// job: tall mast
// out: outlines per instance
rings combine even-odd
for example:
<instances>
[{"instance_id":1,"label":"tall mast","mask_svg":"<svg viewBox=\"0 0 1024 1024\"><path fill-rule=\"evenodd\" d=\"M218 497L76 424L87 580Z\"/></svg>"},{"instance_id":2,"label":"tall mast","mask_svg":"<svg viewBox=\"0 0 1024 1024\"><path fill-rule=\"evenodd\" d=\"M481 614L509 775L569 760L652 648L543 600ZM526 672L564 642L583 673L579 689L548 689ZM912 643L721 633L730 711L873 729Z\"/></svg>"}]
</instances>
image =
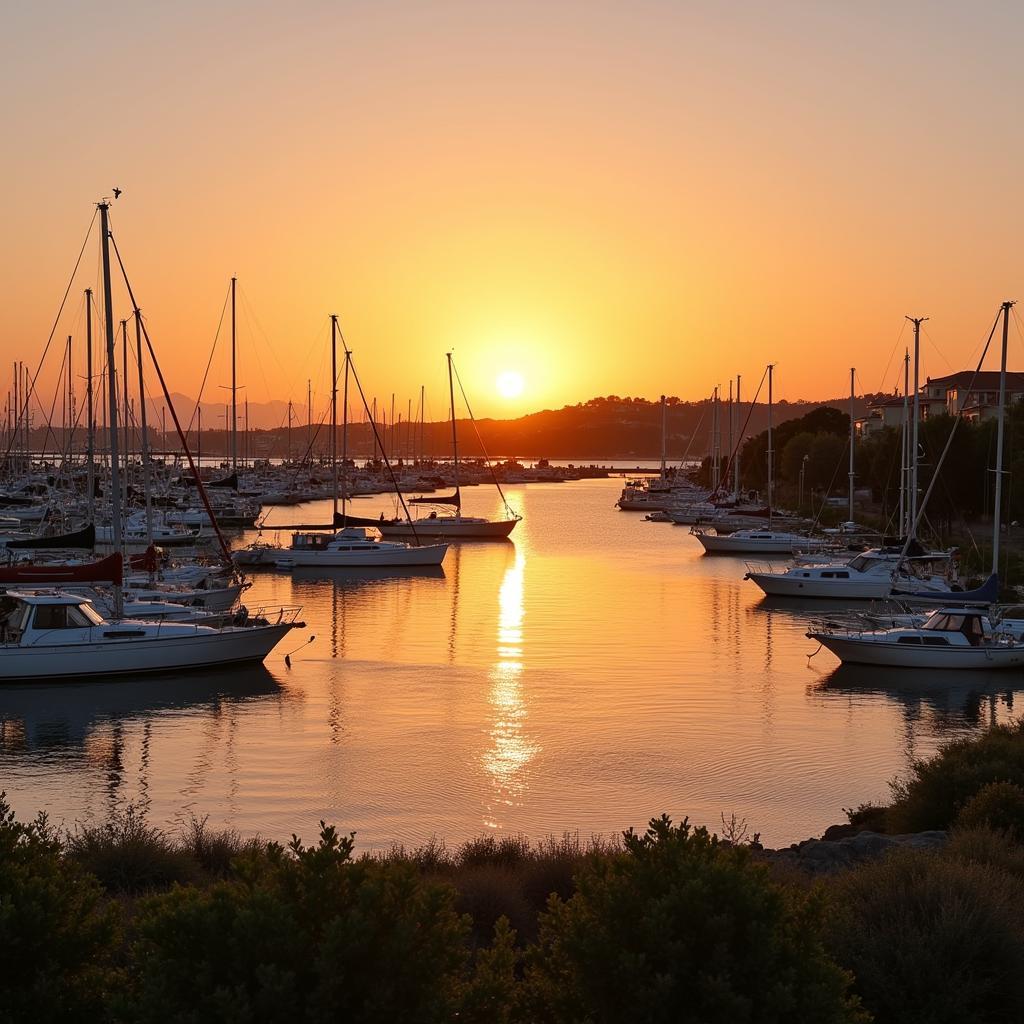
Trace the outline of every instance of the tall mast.
<instances>
[{"instance_id":1,"label":"tall mast","mask_svg":"<svg viewBox=\"0 0 1024 1024\"><path fill-rule=\"evenodd\" d=\"M111 520L113 549L120 554L122 547L122 522L120 469L117 432L116 359L110 266L108 213L110 208L105 201L98 204L100 214L101 247L104 301L104 324L106 339L108 379L108 409L111 457ZM123 598L121 586L114 586L114 618L120 618L123 611Z\"/></svg>"},{"instance_id":2,"label":"tall mast","mask_svg":"<svg viewBox=\"0 0 1024 1024\"><path fill-rule=\"evenodd\" d=\"M287 413L287 456L286 460L290 465L292 456L292 437L291 432L292 428L293 408L293 403L289 399Z\"/></svg>"},{"instance_id":3,"label":"tall mast","mask_svg":"<svg viewBox=\"0 0 1024 1024\"><path fill-rule=\"evenodd\" d=\"M1006 394L1006 375L1009 315L1014 302L1006 301L1002 304L1003 314L1003 322L997 429L996 472L993 521L993 543L992 574L998 574L1001 522L1001 511Z\"/></svg>"},{"instance_id":4,"label":"tall mast","mask_svg":"<svg viewBox=\"0 0 1024 1024\"><path fill-rule=\"evenodd\" d=\"M95 426L93 404L93 363L92 340L92 289L86 289L86 350L87 365L86 369L87 389L87 505L89 521L94 523L95 505L94 493L95 489L95 467L94 462L95 434Z\"/></svg>"},{"instance_id":5,"label":"tall mast","mask_svg":"<svg viewBox=\"0 0 1024 1024\"><path fill-rule=\"evenodd\" d=\"M727 450L729 453L729 460L735 457L733 450L734 438L734 415L733 392L733 382L730 377L729 386L728 411L728 435ZM728 480L726 480L726 486L728 486Z\"/></svg>"},{"instance_id":6,"label":"tall mast","mask_svg":"<svg viewBox=\"0 0 1024 1024\"><path fill-rule=\"evenodd\" d=\"M153 545L153 529L150 457L147 428L147 418L144 383L142 341L141 328L141 313L137 307L134 311L136 336L140 409L141 435L141 454L143 470L143 483L145 502L145 515L147 546Z\"/></svg>"},{"instance_id":7,"label":"tall mast","mask_svg":"<svg viewBox=\"0 0 1024 1024\"><path fill-rule=\"evenodd\" d=\"M900 498L900 537L906 537L909 533L908 518L909 520L908 486L909 464L908 459L909 437L909 371L910 361L909 348L905 351L904 366L904 386L902 416L902 444Z\"/></svg>"},{"instance_id":8,"label":"tall mast","mask_svg":"<svg viewBox=\"0 0 1024 1024\"><path fill-rule=\"evenodd\" d=\"M343 523L345 518L348 487L347 476L348 446L348 411L349 407L348 392L350 353L346 343L345 352L343 395L343 422L342 447L342 470L343 474L342 497L342 511Z\"/></svg>"},{"instance_id":9,"label":"tall mast","mask_svg":"<svg viewBox=\"0 0 1024 1024\"><path fill-rule=\"evenodd\" d=\"M128 509L128 496L130 471L129 402L127 334L126 320L122 319L120 323L122 336L122 400L123 404L124 474L122 480L124 510Z\"/></svg>"},{"instance_id":10,"label":"tall mast","mask_svg":"<svg viewBox=\"0 0 1024 1024\"><path fill-rule=\"evenodd\" d=\"M849 452L849 478L848 519L852 522L854 518L854 481L855 477L854 460L855 431L854 422L855 376L855 368L851 368L850 373L850 429Z\"/></svg>"},{"instance_id":11,"label":"tall mast","mask_svg":"<svg viewBox=\"0 0 1024 1024\"><path fill-rule=\"evenodd\" d=\"M73 382L72 371L72 335L67 335L66 358L67 394L66 393L67 409L64 425L65 429L65 443L69 457L72 453L73 432L73 395L72 386Z\"/></svg>"},{"instance_id":12,"label":"tall mast","mask_svg":"<svg viewBox=\"0 0 1024 1024\"><path fill-rule=\"evenodd\" d=\"M768 378L768 416L767 439L767 485L768 507L768 524L771 529L773 512L773 475L774 469L773 465L774 459L772 421L773 399L773 364L769 364L767 368Z\"/></svg>"},{"instance_id":13,"label":"tall mast","mask_svg":"<svg viewBox=\"0 0 1024 1024\"><path fill-rule=\"evenodd\" d=\"M737 438L734 472L734 492L738 501L740 489L740 464L739 451L741 438ZM738 374L736 378L736 392L737 420L739 420L741 404L741 375Z\"/></svg>"},{"instance_id":14,"label":"tall mast","mask_svg":"<svg viewBox=\"0 0 1024 1024\"><path fill-rule=\"evenodd\" d=\"M425 386L421 384L420 411L420 462L422 463L425 457L424 438L425 412Z\"/></svg>"},{"instance_id":15,"label":"tall mast","mask_svg":"<svg viewBox=\"0 0 1024 1024\"><path fill-rule=\"evenodd\" d=\"M908 477L910 486L908 522L909 526L908 535L916 531L918 508L918 471L920 400L919 374L920 370L920 325L928 318L917 318L907 317L914 324L914 375L913 416Z\"/></svg>"},{"instance_id":16,"label":"tall mast","mask_svg":"<svg viewBox=\"0 0 1024 1024\"><path fill-rule=\"evenodd\" d=\"M338 511L338 478L337 455L337 377L336 354L337 316L332 313L331 318L331 420L330 453L332 471L333 493L333 510L332 525Z\"/></svg>"},{"instance_id":17,"label":"tall mast","mask_svg":"<svg viewBox=\"0 0 1024 1024\"><path fill-rule=\"evenodd\" d=\"M312 452L311 448L312 440L312 410L311 387L311 380L307 379L307 457L312 461Z\"/></svg>"},{"instance_id":18,"label":"tall mast","mask_svg":"<svg viewBox=\"0 0 1024 1024\"><path fill-rule=\"evenodd\" d=\"M459 475L457 441L457 435L455 413L452 368L452 355L450 351L446 354L448 366L451 417L453 446L454 473L455 479L456 496L459 497Z\"/></svg>"},{"instance_id":19,"label":"tall mast","mask_svg":"<svg viewBox=\"0 0 1024 1024\"><path fill-rule=\"evenodd\" d=\"M662 480L666 480L666 455L667 431L666 396L661 394L661 448L660 475Z\"/></svg>"},{"instance_id":20,"label":"tall mast","mask_svg":"<svg viewBox=\"0 0 1024 1024\"><path fill-rule=\"evenodd\" d=\"M231 429L231 467L233 472L237 470L237 390L236 367L236 286L237 278L233 276L231 280L231 412L232 416Z\"/></svg>"}]
</instances>

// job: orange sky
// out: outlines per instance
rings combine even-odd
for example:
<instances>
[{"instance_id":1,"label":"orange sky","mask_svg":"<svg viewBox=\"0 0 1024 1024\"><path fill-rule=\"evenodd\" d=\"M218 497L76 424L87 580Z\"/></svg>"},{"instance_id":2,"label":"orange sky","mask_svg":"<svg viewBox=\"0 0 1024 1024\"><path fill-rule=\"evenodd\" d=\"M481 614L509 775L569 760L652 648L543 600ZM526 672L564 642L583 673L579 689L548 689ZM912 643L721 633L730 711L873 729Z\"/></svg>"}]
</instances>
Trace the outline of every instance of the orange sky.
<instances>
[{"instance_id":1,"label":"orange sky","mask_svg":"<svg viewBox=\"0 0 1024 1024\"><path fill-rule=\"evenodd\" d=\"M239 378L253 400L304 398L306 378L324 395L328 313L337 312L370 391L405 400L427 384L429 414L444 415L444 350L453 348L478 415L512 415L610 393L699 399L738 372L755 382L769 359L777 363L778 396L816 398L844 393L849 365L857 365L861 391L893 387L898 370L893 352L907 313L929 315L924 371L939 375L970 362L1001 300L1021 295L1019 100L1024 80L1018 53L1023 17L1011 4L645 3L205 3L181 2L25 5L7 12L0 64L6 154L0 173L6 197L0 381L13 358L37 361L97 198L121 186L113 222L172 389L195 395L231 274L237 273L254 316L240 318ZM81 331L78 289L96 281L96 247L91 245L59 334ZM527 385L518 400L500 398L493 382L506 369L521 372ZM229 381L224 350L217 357L209 388ZM1010 362L1024 365L1019 337Z\"/></svg>"}]
</instances>

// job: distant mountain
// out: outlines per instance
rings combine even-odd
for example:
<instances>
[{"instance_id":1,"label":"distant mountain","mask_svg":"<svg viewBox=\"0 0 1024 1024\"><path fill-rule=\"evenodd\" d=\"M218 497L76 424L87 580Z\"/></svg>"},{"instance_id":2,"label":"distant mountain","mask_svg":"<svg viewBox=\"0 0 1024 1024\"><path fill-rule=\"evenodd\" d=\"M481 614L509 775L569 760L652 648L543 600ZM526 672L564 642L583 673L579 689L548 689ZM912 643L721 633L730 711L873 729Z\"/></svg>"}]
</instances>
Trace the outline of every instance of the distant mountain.
<instances>
[{"instance_id":1,"label":"distant mountain","mask_svg":"<svg viewBox=\"0 0 1024 1024\"><path fill-rule=\"evenodd\" d=\"M609 396L555 410L543 410L510 420L483 419L477 422L458 420L459 453L470 459L486 452L492 456L564 459L658 458L661 450L661 407L659 401ZM667 458L674 462L686 457L698 458L710 451L713 413L711 401L683 402L671 397L667 403ZM451 422L441 421L422 425L403 423L397 428L378 423L378 434L389 453L396 457L414 457L420 454L448 457L451 450ZM287 402L251 403L249 409L250 436L248 450L253 457L279 457L287 454ZM756 436L767 427L767 405L738 405L730 429L728 403L721 402L719 430L723 451L729 451L731 438ZM225 405L204 402L202 407L203 451L212 454L224 450ZM819 402L776 402L772 420L778 425L824 405L848 413L849 398L840 398ZM377 448L369 423L356 423L349 428L349 450L356 458L370 457ZM299 456L307 447L306 408L293 406L292 455ZM311 434L314 453L321 456L329 450L329 429L315 423ZM173 399L183 428L192 420L195 402L184 395L174 395ZM860 396L854 403L854 416L861 416L878 395ZM161 404L157 403L149 412L152 429L159 429ZM244 407L239 406L239 435L244 429ZM174 429L168 417L167 431Z\"/></svg>"}]
</instances>

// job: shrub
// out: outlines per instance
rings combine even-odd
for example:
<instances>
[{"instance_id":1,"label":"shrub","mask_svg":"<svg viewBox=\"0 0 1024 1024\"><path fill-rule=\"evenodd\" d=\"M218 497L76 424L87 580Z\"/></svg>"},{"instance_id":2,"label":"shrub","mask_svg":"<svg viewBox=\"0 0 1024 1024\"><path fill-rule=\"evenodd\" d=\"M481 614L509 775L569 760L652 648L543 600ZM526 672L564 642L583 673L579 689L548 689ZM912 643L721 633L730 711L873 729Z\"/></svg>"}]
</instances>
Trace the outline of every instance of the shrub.
<instances>
[{"instance_id":1,"label":"shrub","mask_svg":"<svg viewBox=\"0 0 1024 1024\"><path fill-rule=\"evenodd\" d=\"M186 883L198 880L200 873L198 865L188 851L178 847L163 831L148 824L142 814L130 804L125 810L114 813L104 824L82 827L67 837L67 855L97 878L107 891L122 894L136 894L158 889L165 889L176 883Z\"/></svg>"},{"instance_id":2,"label":"shrub","mask_svg":"<svg viewBox=\"0 0 1024 1024\"><path fill-rule=\"evenodd\" d=\"M141 1021L248 1020L434 1022L452 1019L468 969L467 922L454 911L451 887L424 882L413 867L393 860L351 859L352 837L339 837L335 829L322 824L319 844L307 848L295 837L287 849L270 843L261 854L241 858L235 879L218 882L206 889L179 888L146 901L138 924L139 938L133 953L137 972L134 1000L125 1015Z\"/></svg>"},{"instance_id":3,"label":"shrub","mask_svg":"<svg viewBox=\"0 0 1024 1024\"><path fill-rule=\"evenodd\" d=\"M998 832L986 827L981 827L968 830L958 829L952 833L948 843L942 853L944 857L958 861L989 866L1005 872L1018 880L1024 880L1024 847L1017 843L1004 832Z\"/></svg>"},{"instance_id":4,"label":"shrub","mask_svg":"<svg viewBox=\"0 0 1024 1024\"><path fill-rule=\"evenodd\" d=\"M878 1024L958 1024L965 1022L1014 1021L1024 1019L1024 992L1019 979L1024 967L1024 932L1019 924L1023 906L1016 881L999 869L952 857L905 850L885 860L855 870L834 884L836 906L830 929L830 948L838 961L854 973L856 990Z\"/></svg>"},{"instance_id":5,"label":"shrub","mask_svg":"<svg viewBox=\"0 0 1024 1024\"><path fill-rule=\"evenodd\" d=\"M984 786L965 803L957 815L956 824L958 828L973 829L982 827L1005 832L1010 836L1019 840L1024 838L1024 788L1009 782L993 782Z\"/></svg>"},{"instance_id":6,"label":"shrub","mask_svg":"<svg viewBox=\"0 0 1024 1024\"><path fill-rule=\"evenodd\" d=\"M208 875L215 877L225 877L231 873L234 862L245 853L258 853L263 846L259 840L243 840L235 830L210 831L207 826L208 818L198 819L193 817L186 832L177 845L178 849L188 854L197 865Z\"/></svg>"},{"instance_id":7,"label":"shrub","mask_svg":"<svg viewBox=\"0 0 1024 1024\"><path fill-rule=\"evenodd\" d=\"M686 821L676 827L664 816L651 822L646 834L624 833L624 852L585 861L577 877L577 893L566 902L553 896L541 921L539 945L529 953L525 996L531 1019L556 1022L677 1021L683 1011L689 1019L705 1022L760 1022L807 1020L823 1024L864 1019L846 993L850 978L829 960L821 947L818 904L770 883L765 870L751 861L749 849L725 845L702 828L692 830Z\"/></svg>"},{"instance_id":8,"label":"shrub","mask_svg":"<svg viewBox=\"0 0 1024 1024\"><path fill-rule=\"evenodd\" d=\"M4 794L0 792L0 1015L10 1021L91 1021L97 1019L104 1004L107 987L111 982L110 953L117 933L112 909L101 904L101 892L95 880L74 864L62 861L60 844L42 815L29 825L17 822Z\"/></svg>"},{"instance_id":9,"label":"shrub","mask_svg":"<svg viewBox=\"0 0 1024 1024\"><path fill-rule=\"evenodd\" d=\"M915 831L950 828L964 804L989 783L1006 782L1024 786L1024 721L1007 725L997 725L979 737L959 739L947 744L931 759L913 762L909 779L892 782L894 801L887 814L890 831Z\"/></svg>"}]
</instances>

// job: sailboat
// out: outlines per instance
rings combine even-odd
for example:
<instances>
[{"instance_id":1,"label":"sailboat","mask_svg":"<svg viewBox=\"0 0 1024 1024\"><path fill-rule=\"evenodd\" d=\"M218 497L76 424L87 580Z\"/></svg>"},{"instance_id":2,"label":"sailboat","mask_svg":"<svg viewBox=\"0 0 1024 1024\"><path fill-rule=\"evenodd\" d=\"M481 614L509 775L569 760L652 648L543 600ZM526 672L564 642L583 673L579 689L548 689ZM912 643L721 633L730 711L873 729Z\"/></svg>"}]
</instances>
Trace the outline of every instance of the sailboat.
<instances>
[{"instance_id":1,"label":"sailboat","mask_svg":"<svg viewBox=\"0 0 1024 1024\"><path fill-rule=\"evenodd\" d=\"M240 662L261 662L289 631L303 625L298 619L299 608L282 608L246 623L217 628L201 625L131 620L123 618L122 539L122 516L112 292L110 274L109 204L103 200L99 205L107 355L111 476L111 517L115 564L111 568L114 615L108 620L97 612L88 598L57 589L8 591L0 601L0 680L29 679L37 681L131 673L175 672ZM128 284L130 299L141 324L138 308Z\"/></svg>"},{"instance_id":2,"label":"sailboat","mask_svg":"<svg viewBox=\"0 0 1024 1024\"><path fill-rule=\"evenodd\" d=\"M716 531L712 533L702 526L694 526L691 530L707 554L793 554L795 546L808 544L808 538L800 534L772 529L774 475L773 425L772 419L773 405L773 363L767 366L768 396L767 457L767 479L768 517L767 528L743 529L728 533ZM713 460L716 477L718 470L717 448Z\"/></svg>"},{"instance_id":3,"label":"sailboat","mask_svg":"<svg viewBox=\"0 0 1024 1024\"><path fill-rule=\"evenodd\" d=\"M414 544L381 540L376 527L363 525L347 525L346 508L348 497L347 471L348 403L348 387L351 354L346 345L344 369L344 419L342 464L345 468L346 479L340 493L341 509L339 514L339 484L337 450L337 315L331 315L332 373L331 408L331 458L333 485L333 521L342 527L333 534L316 531L296 531L292 536L291 547L276 554L273 559L278 568L372 568L422 566L440 566L447 551L448 544L421 544L416 536Z\"/></svg>"},{"instance_id":4,"label":"sailboat","mask_svg":"<svg viewBox=\"0 0 1024 1024\"><path fill-rule=\"evenodd\" d=\"M437 506L427 515L414 520L406 519L383 520L377 525L384 537L424 536L447 539L507 539L520 519L519 515L511 512L506 502L507 518L498 520L463 515L461 511L461 493L459 479L459 461L454 396L452 355L449 351L446 355L448 369L454 469L454 491L451 495L411 498L408 504ZM453 513L439 513L436 508L455 509ZM500 485L495 478L495 483L504 501Z\"/></svg>"},{"instance_id":5,"label":"sailboat","mask_svg":"<svg viewBox=\"0 0 1024 1024\"><path fill-rule=\"evenodd\" d=\"M971 669L984 668L1015 668L1024 666L1024 646L1015 637L995 628L982 611L950 606L937 608L921 625L907 624L888 629L856 630L839 628L826 624L805 634L834 653L841 661L894 667ZM1013 302L1007 301L1000 306L1003 322L995 471L992 572L971 603L995 604L998 590L998 568L1001 530L1003 461L1006 405L1006 375L1009 317ZM915 529L936 481L944 456L944 452L919 510L914 507L911 529ZM948 592L940 596L951 603L968 595ZM962 407L953 428L960 418Z\"/></svg>"}]
</instances>

